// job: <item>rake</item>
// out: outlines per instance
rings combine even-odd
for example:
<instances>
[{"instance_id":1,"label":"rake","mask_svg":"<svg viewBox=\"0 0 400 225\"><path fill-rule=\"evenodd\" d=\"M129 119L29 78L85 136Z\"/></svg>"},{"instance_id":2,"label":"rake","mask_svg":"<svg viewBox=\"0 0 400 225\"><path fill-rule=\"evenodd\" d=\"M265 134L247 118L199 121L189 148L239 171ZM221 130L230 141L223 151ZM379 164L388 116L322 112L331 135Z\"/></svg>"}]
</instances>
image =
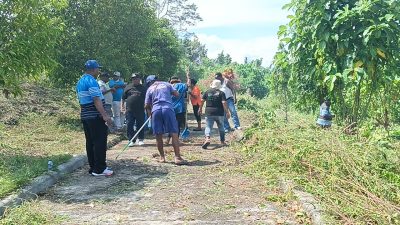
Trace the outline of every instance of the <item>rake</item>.
<instances>
[{"instance_id":1,"label":"rake","mask_svg":"<svg viewBox=\"0 0 400 225\"><path fill-rule=\"evenodd\" d=\"M118 159L120 155L122 155L124 152L138 135L141 131L147 124L150 121L151 117L150 115L149 117L140 128L132 138L132 139L129 140L129 141L119 154L117 155L115 159Z\"/></svg>"}]
</instances>

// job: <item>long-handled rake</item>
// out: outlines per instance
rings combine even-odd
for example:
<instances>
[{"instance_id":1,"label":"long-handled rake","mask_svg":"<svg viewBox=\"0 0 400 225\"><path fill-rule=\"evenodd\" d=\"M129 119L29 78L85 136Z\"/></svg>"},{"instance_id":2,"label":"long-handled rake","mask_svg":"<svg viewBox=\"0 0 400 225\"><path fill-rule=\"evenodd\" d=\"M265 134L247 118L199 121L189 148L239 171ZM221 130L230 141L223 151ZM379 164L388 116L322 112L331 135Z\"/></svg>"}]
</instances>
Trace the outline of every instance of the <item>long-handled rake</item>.
<instances>
[{"instance_id":1,"label":"long-handled rake","mask_svg":"<svg viewBox=\"0 0 400 225\"><path fill-rule=\"evenodd\" d=\"M123 148L121 152L117 155L115 159L118 159L121 154L123 154L123 153L129 146L138 135L141 131L147 124L150 121L151 117L150 115L149 117L140 128L132 138L133 139L130 139L126 146Z\"/></svg>"}]
</instances>

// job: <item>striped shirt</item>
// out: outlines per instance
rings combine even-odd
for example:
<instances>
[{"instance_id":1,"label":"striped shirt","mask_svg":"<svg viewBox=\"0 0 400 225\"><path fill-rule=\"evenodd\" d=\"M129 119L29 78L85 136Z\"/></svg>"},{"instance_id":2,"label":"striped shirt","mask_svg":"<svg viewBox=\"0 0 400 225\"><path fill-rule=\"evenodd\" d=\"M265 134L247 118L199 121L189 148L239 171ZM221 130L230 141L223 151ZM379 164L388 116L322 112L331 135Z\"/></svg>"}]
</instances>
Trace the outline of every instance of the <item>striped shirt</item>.
<instances>
[{"instance_id":1,"label":"striped shirt","mask_svg":"<svg viewBox=\"0 0 400 225\"><path fill-rule=\"evenodd\" d=\"M96 108L94 104L93 98L95 97L99 97L102 101L103 105L105 104L104 97L97 82L95 78L89 74L84 74L80 79L77 84L76 89L77 94L81 108L81 118L82 120L93 119L101 116L99 112Z\"/></svg>"}]
</instances>

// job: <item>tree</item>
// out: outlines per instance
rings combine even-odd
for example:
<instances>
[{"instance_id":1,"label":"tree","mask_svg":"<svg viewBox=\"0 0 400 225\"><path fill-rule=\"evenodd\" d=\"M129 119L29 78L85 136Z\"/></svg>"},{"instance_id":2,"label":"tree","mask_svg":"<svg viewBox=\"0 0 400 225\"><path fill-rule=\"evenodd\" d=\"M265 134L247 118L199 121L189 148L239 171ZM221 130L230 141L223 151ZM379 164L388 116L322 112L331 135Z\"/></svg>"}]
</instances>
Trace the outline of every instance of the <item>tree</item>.
<instances>
[{"instance_id":1,"label":"tree","mask_svg":"<svg viewBox=\"0 0 400 225\"><path fill-rule=\"evenodd\" d=\"M206 45L201 44L197 37L195 35L193 39L194 40L192 40L188 38L183 39L182 43L185 53L186 57L192 62L199 64L201 63L204 58L207 58L207 50L205 46Z\"/></svg>"},{"instance_id":2,"label":"tree","mask_svg":"<svg viewBox=\"0 0 400 225\"><path fill-rule=\"evenodd\" d=\"M222 52L221 50L221 53L219 53L215 61L216 61L217 64L224 65L228 65L232 63L232 59L230 55L228 54L225 55L223 50Z\"/></svg>"},{"instance_id":3,"label":"tree","mask_svg":"<svg viewBox=\"0 0 400 225\"><path fill-rule=\"evenodd\" d=\"M277 54L285 54L285 59L289 64L284 66L289 70L281 70L289 73L291 82L290 87L294 92L292 101L299 107L305 109L315 108L318 103L326 96L331 96L335 104L339 119L348 123L359 123L361 118L372 117L385 122L381 123L386 126L388 121L389 107L394 104L393 99L399 90L394 81L398 79L396 74L400 72L398 65L400 57L399 45L400 19L400 2L387 0L366 0L350 1L346 0L334 1L327 0L311 1L303 1L293 0L284 7L290 9L294 12L288 25L280 27L279 36L284 50ZM279 68L283 63L275 65Z\"/></svg>"},{"instance_id":4,"label":"tree","mask_svg":"<svg viewBox=\"0 0 400 225\"><path fill-rule=\"evenodd\" d=\"M180 31L186 32L188 26L193 26L199 21L203 20L197 12L197 7L195 4L191 4L188 0L146 0L146 4L153 8L156 12L157 18L162 19L168 19L173 27Z\"/></svg>"},{"instance_id":5,"label":"tree","mask_svg":"<svg viewBox=\"0 0 400 225\"><path fill-rule=\"evenodd\" d=\"M23 93L20 87L20 82L33 78L37 78L42 75L46 75L50 71L57 65L54 59L56 53L54 49L62 32L64 27L61 19L57 13L66 6L66 2L62 0L58 1L32 0L26 1L2 0L0 3L0 86L6 94L11 93L15 95Z\"/></svg>"},{"instance_id":6,"label":"tree","mask_svg":"<svg viewBox=\"0 0 400 225\"><path fill-rule=\"evenodd\" d=\"M67 27L65 36L62 43L59 47L61 53L59 60L61 67L59 73L54 73L52 77L58 84L74 84L81 74L82 66L85 61L90 58L98 59L101 64L108 70L120 70L125 77L133 72L140 72L144 74L154 73L163 75L173 73L180 58L178 38L165 20L160 20L156 18L155 13L152 8L146 6L141 0L124 0L116 1L98 0L95 4L90 0L70 0L68 7L63 13L64 19Z\"/></svg>"}]
</instances>

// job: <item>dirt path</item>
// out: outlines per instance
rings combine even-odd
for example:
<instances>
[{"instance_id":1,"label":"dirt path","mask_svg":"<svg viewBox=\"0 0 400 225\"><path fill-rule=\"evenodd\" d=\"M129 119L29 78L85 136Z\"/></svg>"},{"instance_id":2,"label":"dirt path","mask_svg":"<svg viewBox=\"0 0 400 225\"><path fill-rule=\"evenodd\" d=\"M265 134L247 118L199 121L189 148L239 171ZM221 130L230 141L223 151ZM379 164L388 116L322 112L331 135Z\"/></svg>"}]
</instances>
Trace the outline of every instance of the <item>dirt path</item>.
<instances>
[{"instance_id":1,"label":"dirt path","mask_svg":"<svg viewBox=\"0 0 400 225\"><path fill-rule=\"evenodd\" d=\"M244 175L242 169L244 163L239 154L235 152L229 147L207 150L202 149L203 132L191 132L191 143L186 143L181 147L183 155L191 163L187 166L174 166L171 153L168 157L168 163L160 164L154 161L152 154L157 152L154 139L145 139L145 146L129 148L118 160L114 158L127 142L123 142L108 151L108 162L116 174L110 178L89 176L87 167L75 172L67 179L53 188L45 195L40 197L38 204L42 207L66 218L64 224L296 224L294 208L298 208L295 202L284 205L266 201L266 196L280 194L265 188L261 181ZM194 127L193 121L189 119L190 127ZM166 150L172 150L172 146L168 146ZM214 144L219 142L214 138ZM218 132L214 130L215 137Z\"/></svg>"}]
</instances>

